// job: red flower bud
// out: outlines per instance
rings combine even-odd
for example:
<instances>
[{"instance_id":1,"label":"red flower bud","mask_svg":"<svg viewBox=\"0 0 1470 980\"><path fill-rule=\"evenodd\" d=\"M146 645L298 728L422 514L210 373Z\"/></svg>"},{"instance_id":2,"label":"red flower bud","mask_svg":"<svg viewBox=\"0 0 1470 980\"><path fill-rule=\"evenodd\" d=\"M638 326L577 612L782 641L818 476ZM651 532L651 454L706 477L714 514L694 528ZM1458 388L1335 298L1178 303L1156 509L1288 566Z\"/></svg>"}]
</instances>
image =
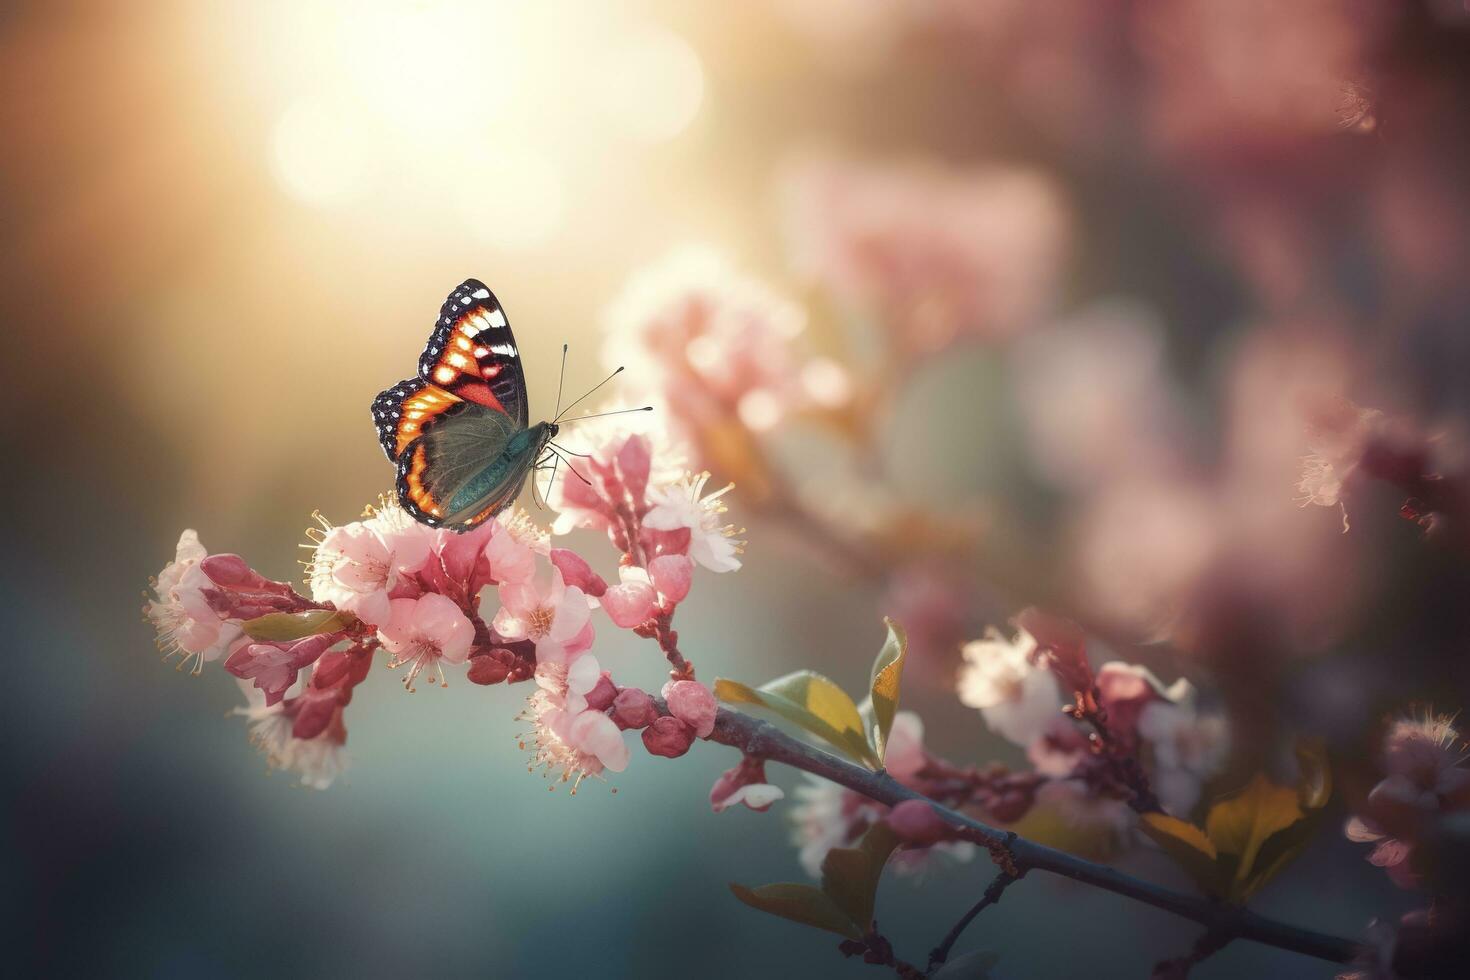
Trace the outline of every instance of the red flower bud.
<instances>
[{"instance_id":1,"label":"red flower bud","mask_svg":"<svg viewBox=\"0 0 1470 980\"><path fill-rule=\"evenodd\" d=\"M643 730L642 737L643 743L650 754L671 758L677 758L687 752L695 737L694 729L678 719L670 716L663 716L656 719L653 723Z\"/></svg>"},{"instance_id":2,"label":"red flower bud","mask_svg":"<svg viewBox=\"0 0 1470 980\"><path fill-rule=\"evenodd\" d=\"M652 724L660 717L652 697L642 690L635 688L624 688L618 692L612 704L611 718L622 729L642 729Z\"/></svg>"}]
</instances>

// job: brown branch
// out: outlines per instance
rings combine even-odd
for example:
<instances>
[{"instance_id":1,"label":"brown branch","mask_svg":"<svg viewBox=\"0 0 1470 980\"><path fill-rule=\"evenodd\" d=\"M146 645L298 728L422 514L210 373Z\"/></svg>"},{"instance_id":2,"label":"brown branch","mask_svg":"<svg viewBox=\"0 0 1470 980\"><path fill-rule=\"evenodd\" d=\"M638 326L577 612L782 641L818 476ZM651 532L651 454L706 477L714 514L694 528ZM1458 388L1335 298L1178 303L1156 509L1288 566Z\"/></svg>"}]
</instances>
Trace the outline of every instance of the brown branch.
<instances>
[{"instance_id":1,"label":"brown branch","mask_svg":"<svg viewBox=\"0 0 1470 980\"><path fill-rule=\"evenodd\" d=\"M930 953L928 964L928 973L932 974L947 961L951 948L971 922L986 908L999 902L1006 888L1019 879L1020 875L1013 875L1002 869L986 889L980 900L959 919L942 940Z\"/></svg>"},{"instance_id":2,"label":"brown branch","mask_svg":"<svg viewBox=\"0 0 1470 980\"><path fill-rule=\"evenodd\" d=\"M1358 951L1358 945L1350 940L1301 928L1258 915L1246 909L1173 890L992 827L936 803L893 779L885 773L869 771L786 735L770 723L722 707L710 740L738 749L747 755L781 763L829 780L889 807L911 799L925 800L963 838L987 848L992 854L1009 858L1018 874L1033 870L1056 874L1138 901L1205 925L1208 932L1225 940L1248 940L1334 962L1349 962Z\"/></svg>"}]
</instances>

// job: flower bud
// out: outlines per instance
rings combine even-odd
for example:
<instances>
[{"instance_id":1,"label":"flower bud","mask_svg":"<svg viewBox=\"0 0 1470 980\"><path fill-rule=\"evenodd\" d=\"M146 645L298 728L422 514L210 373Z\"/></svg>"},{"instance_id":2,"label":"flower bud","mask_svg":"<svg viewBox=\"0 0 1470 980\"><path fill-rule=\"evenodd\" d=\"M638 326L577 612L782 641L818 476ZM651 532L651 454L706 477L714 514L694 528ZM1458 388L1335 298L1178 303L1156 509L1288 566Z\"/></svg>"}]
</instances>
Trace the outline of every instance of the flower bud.
<instances>
[{"instance_id":1,"label":"flower bud","mask_svg":"<svg viewBox=\"0 0 1470 980\"><path fill-rule=\"evenodd\" d=\"M713 730L718 708L713 694L703 685L692 679L668 682L664 687L662 693L667 702L671 714L691 727L697 737L706 739Z\"/></svg>"},{"instance_id":2,"label":"flower bud","mask_svg":"<svg viewBox=\"0 0 1470 980\"><path fill-rule=\"evenodd\" d=\"M483 685L493 685L506 680L516 660L514 653L506 648L495 648L485 652L476 652L470 657L467 677L473 683Z\"/></svg>"},{"instance_id":3,"label":"flower bud","mask_svg":"<svg viewBox=\"0 0 1470 980\"><path fill-rule=\"evenodd\" d=\"M597 711L604 711L615 702L618 692L616 686L612 681L609 672L603 671L593 688L584 695L589 709Z\"/></svg>"},{"instance_id":4,"label":"flower bud","mask_svg":"<svg viewBox=\"0 0 1470 980\"><path fill-rule=\"evenodd\" d=\"M642 731L642 739L646 749L650 754L672 758L676 758L686 753L694 740L695 734L692 728L677 718L669 716L661 716Z\"/></svg>"},{"instance_id":5,"label":"flower bud","mask_svg":"<svg viewBox=\"0 0 1470 980\"><path fill-rule=\"evenodd\" d=\"M685 555L660 555L648 563L648 571L653 585L668 602L675 603L681 602L687 596L690 589L693 566L693 561Z\"/></svg>"},{"instance_id":6,"label":"flower bud","mask_svg":"<svg viewBox=\"0 0 1470 980\"><path fill-rule=\"evenodd\" d=\"M642 729L652 724L660 717L652 697L641 689L629 687L619 690L612 703L612 719L621 729Z\"/></svg>"},{"instance_id":7,"label":"flower bud","mask_svg":"<svg viewBox=\"0 0 1470 980\"><path fill-rule=\"evenodd\" d=\"M243 558L234 554L216 554L207 556L200 561L200 569L213 583L221 588L236 592L249 593L267 593L279 595L289 594L291 590L289 585L267 579L251 568Z\"/></svg>"},{"instance_id":8,"label":"flower bud","mask_svg":"<svg viewBox=\"0 0 1470 980\"><path fill-rule=\"evenodd\" d=\"M597 598L601 598L608 588L606 581L594 572L588 563L579 555L569 549L559 548L552 548L550 554L551 563L562 573L564 583L568 586L576 586L585 593Z\"/></svg>"}]
</instances>

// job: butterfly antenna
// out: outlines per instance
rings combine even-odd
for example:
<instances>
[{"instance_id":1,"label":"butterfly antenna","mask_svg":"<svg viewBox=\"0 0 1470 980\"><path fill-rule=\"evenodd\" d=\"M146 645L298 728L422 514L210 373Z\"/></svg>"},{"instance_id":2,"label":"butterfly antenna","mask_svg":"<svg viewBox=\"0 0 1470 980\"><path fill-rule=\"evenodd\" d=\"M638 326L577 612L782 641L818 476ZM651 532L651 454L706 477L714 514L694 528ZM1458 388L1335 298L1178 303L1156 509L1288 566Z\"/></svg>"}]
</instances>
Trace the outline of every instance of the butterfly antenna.
<instances>
[{"instance_id":1,"label":"butterfly antenna","mask_svg":"<svg viewBox=\"0 0 1470 980\"><path fill-rule=\"evenodd\" d=\"M560 414L560 402L563 392L565 371L568 349L568 344L564 343L563 347L556 402L556 410L555 414L558 418Z\"/></svg>"},{"instance_id":2,"label":"butterfly antenna","mask_svg":"<svg viewBox=\"0 0 1470 980\"><path fill-rule=\"evenodd\" d=\"M558 423L563 415L603 386L624 370L624 367L620 366L608 376L591 389L570 404L563 410L559 409L556 416L553 420L553 424Z\"/></svg>"},{"instance_id":3,"label":"butterfly antenna","mask_svg":"<svg viewBox=\"0 0 1470 980\"><path fill-rule=\"evenodd\" d=\"M567 463L569 470L590 487L592 483L577 470L570 460L564 458L559 453L554 453L559 460Z\"/></svg>"},{"instance_id":4,"label":"butterfly antenna","mask_svg":"<svg viewBox=\"0 0 1470 980\"><path fill-rule=\"evenodd\" d=\"M650 405L636 408L627 409L591 414L564 420L561 424L571 424L575 422L609 416L634 412L652 411L654 407Z\"/></svg>"},{"instance_id":5,"label":"butterfly antenna","mask_svg":"<svg viewBox=\"0 0 1470 980\"><path fill-rule=\"evenodd\" d=\"M561 452L567 455L576 456L584 458L591 458L592 454L573 451L564 446L553 442L547 444L554 447Z\"/></svg>"}]
</instances>

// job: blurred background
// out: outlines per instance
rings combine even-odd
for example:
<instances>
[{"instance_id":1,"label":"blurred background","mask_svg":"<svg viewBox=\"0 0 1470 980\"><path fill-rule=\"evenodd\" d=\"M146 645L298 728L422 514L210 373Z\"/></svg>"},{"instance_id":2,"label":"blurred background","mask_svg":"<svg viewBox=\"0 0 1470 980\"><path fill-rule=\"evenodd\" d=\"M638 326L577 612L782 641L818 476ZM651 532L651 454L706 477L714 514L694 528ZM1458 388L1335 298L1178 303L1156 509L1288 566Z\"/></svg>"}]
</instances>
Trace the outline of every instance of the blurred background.
<instances>
[{"instance_id":1,"label":"blurred background","mask_svg":"<svg viewBox=\"0 0 1470 980\"><path fill-rule=\"evenodd\" d=\"M929 747L961 763L1019 759L952 695L958 644L1036 601L1082 617L1111 652L1212 691L1235 724L1234 776L1272 765L1290 735L1326 737L1338 767L1340 798L1320 839L1257 899L1260 911L1348 936L1411 905L1335 828L1375 778L1371 748L1383 717L1411 702L1465 706L1466 549L1425 530L1401 489L1366 480L1350 498L1301 482L1319 418L1351 400L1432 449L1439 473L1458 471L1467 422L1470 291L1470 15L1459 0L1245 2L761 0L757 2L301 2L9 3L0 14L0 229L6 545L1 612L17 675L5 726L6 945L24 973L120 976L867 976L822 936L739 906L724 885L802 879L782 811L709 813L706 791L731 754L708 745L676 764L638 754L613 795L594 782L573 801L525 774L515 739L521 692L461 683L410 698L381 675L354 700L350 773L325 793L273 776L246 743L235 683L216 668L196 678L159 665L138 596L185 526L275 577L294 580L311 511L345 522L392 484L367 415L374 393L411 372L440 302L467 275L492 284L517 328L535 414L553 402L559 345L570 343L569 392L628 362L622 398L657 402L718 479L739 482L729 517L747 528L746 568L695 588L678 628L702 675L758 681L805 666L859 689L891 613L915 634L907 705L925 715ZM997 975L1135 977L1194 939L1185 922L1063 881L1028 879L961 941L1003 953ZM762 376L691 395L645 364L626 328L669 282L695 293L723 274L780 307L782 330L724 338ZM919 960L990 877L980 861L884 883L877 918L905 956ZM1330 977L1332 965L1239 943L1203 964L1197 976ZM597 654L621 676L653 685L661 672L645 644L605 629ZM1146 852L1123 858L1129 869L1180 885L1180 875Z\"/></svg>"}]
</instances>

